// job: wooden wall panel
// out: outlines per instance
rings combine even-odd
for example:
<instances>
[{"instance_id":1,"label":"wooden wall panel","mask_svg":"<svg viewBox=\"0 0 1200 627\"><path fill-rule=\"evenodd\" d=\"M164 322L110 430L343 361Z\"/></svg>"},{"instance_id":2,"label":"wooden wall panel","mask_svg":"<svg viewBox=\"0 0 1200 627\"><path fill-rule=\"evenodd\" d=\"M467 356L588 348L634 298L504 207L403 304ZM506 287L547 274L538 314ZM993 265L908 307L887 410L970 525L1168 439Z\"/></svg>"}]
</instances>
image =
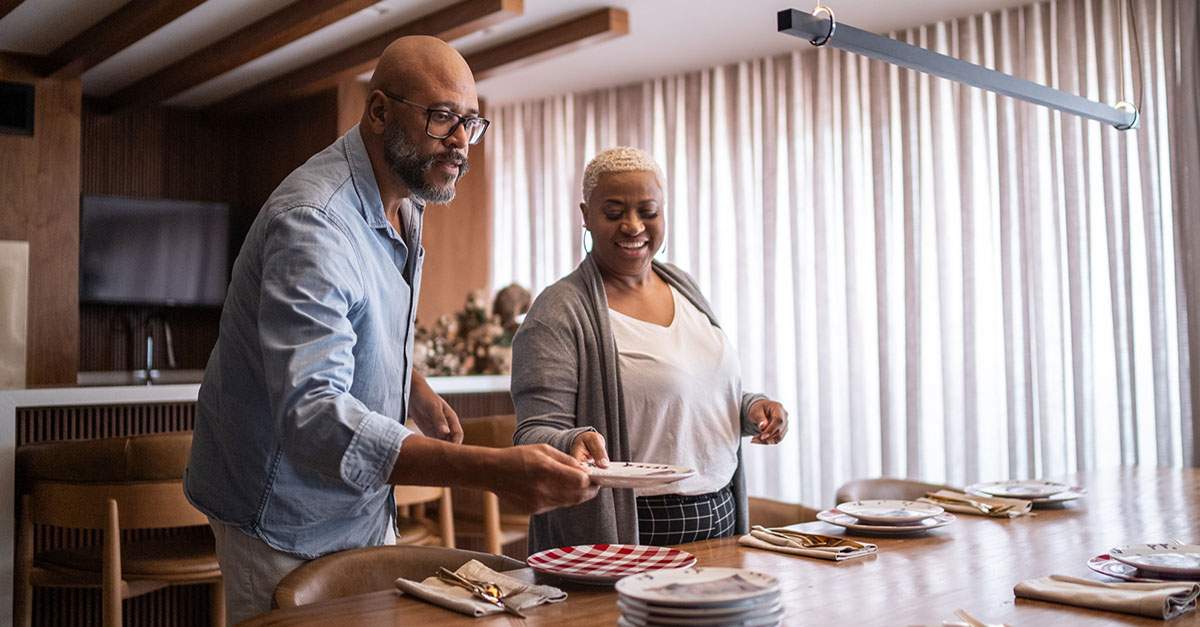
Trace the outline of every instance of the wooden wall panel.
<instances>
[{"instance_id":1,"label":"wooden wall panel","mask_svg":"<svg viewBox=\"0 0 1200 627\"><path fill-rule=\"evenodd\" d=\"M0 135L0 231L0 239L28 241L30 245L27 356L26 381L29 385L74 385L78 356L78 210L80 159L80 109L81 89L79 79L41 79L13 64L0 62L0 80L35 84L35 127L33 136Z\"/></svg>"},{"instance_id":2,"label":"wooden wall panel","mask_svg":"<svg viewBox=\"0 0 1200 627\"><path fill-rule=\"evenodd\" d=\"M146 363L146 337L153 337L154 367L158 369L203 369L215 344L219 327L220 307L165 307L85 305L80 307L80 371L129 371L145 369ZM169 363L168 345L175 356L175 365Z\"/></svg>"},{"instance_id":3,"label":"wooden wall panel","mask_svg":"<svg viewBox=\"0 0 1200 627\"><path fill-rule=\"evenodd\" d=\"M83 117L82 162L82 193L88 195L105 195L236 203L239 168L237 126L233 122L199 113L159 108L153 108L118 114L104 114L85 107Z\"/></svg>"},{"instance_id":4,"label":"wooden wall panel","mask_svg":"<svg viewBox=\"0 0 1200 627\"><path fill-rule=\"evenodd\" d=\"M251 221L266 200L282 180L310 157L328 146L338 137L338 90L334 88L239 121L239 140L243 166L239 173L239 206L245 213L242 217Z\"/></svg>"}]
</instances>

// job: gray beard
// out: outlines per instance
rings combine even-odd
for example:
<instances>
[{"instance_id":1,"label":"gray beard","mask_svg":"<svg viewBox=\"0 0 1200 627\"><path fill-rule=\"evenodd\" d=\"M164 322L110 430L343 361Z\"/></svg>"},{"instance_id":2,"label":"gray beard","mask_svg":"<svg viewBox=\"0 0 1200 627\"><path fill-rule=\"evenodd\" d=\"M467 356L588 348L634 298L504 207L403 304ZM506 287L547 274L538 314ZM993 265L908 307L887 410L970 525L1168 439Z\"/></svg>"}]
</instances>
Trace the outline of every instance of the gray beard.
<instances>
[{"instance_id":1,"label":"gray beard","mask_svg":"<svg viewBox=\"0 0 1200 627\"><path fill-rule=\"evenodd\" d=\"M427 179L427 174L439 157L446 157L448 153L436 154L422 158L416 146L398 125L393 125L386 131L384 139L384 159L390 171L406 185L412 194L428 203L443 204L450 202L455 197L457 181L467 172L469 165L466 158L462 158L458 173L454 180L442 187L432 186Z\"/></svg>"}]
</instances>

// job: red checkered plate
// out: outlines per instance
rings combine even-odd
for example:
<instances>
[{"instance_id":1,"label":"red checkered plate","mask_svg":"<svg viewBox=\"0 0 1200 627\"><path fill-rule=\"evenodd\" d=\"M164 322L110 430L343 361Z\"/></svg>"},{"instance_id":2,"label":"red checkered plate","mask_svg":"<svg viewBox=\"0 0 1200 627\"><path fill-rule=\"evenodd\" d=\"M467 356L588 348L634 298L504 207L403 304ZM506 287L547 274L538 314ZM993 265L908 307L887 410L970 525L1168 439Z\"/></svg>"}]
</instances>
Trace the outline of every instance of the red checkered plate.
<instances>
[{"instance_id":1,"label":"red checkered plate","mask_svg":"<svg viewBox=\"0 0 1200 627\"><path fill-rule=\"evenodd\" d=\"M655 570L685 568L697 562L695 556L684 551L667 547L613 544L595 544L563 547L545 550L530 556L526 561L533 569L583 583L610 583L626 576Z\"/></svg>"}]
</instances>

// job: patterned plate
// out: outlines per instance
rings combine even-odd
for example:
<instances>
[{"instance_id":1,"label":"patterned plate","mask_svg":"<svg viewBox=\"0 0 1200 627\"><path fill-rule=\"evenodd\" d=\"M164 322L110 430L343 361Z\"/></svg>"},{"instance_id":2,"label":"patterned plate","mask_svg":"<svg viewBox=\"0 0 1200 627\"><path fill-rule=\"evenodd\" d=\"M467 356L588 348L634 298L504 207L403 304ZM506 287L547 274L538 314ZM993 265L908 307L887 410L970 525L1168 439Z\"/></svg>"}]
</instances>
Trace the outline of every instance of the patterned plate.
<instances>
[{"instance_id":1,"label":"patterned plate","mask_svg":"<svg viewBox=\"0 0 1200 627\"><path fill-rule=\"evenodd\" d=\"M856 518L835 509L821 511L816 515L819 520L854 531L871 534L884 535L902 535L919 533L949 524L956 519L955 515L947 512L914 522L887 525L883 524L867 524L861 522Z\"/></svg>"},{"instance_id":2,"label":"patterned plate","mask_svg":"<svg viewBox=\"0 0 1200 627\"><path fill-rule=\"evenodd\" d=\"M637 462L617 462L613 461L608 468L602 468L589 464L585 467L593 484L604 487L627 488L643 487L675 482L692 476L695 471L689 468L669 465Z\"/></svg>"},{"instance_id":3,"label":"patterned plate","mask_svg":"<svg viewBox=\"0 0 1200 627\"><path fill-rule=\"evenodd\" d=\"M868 500L848 502L837 505L837 510L854 517L863 522L889 525L913 523L935 516L944 512L942 507L931 504L911 501L893 500Z\"/></svg>"},{"instance_id":4,"label":"patterned plate","mask_svg":"<svg viewBox=\"0 0 1200 627\"><path fill-rule=\"evenodd\" d=\"M1090 559L1087 563L1088 567L1099 573L1128 581L1150 583L1169 583L1179 581L1200 581L1200 577L1195 576L1181 577L1172 577L1155 573L1153 577L1135 567L1116 560L1106 553Z\"/></svg>"},{"instance_id":5,"label":"patterned plate","mask_svg":"<svg viewBox=\"0 0 1200 627\"><path fill-rule=\"evenodd\" d=\"M1187 544L1165 543L1151 543L1112 548L1109 553L1112 558L1146 572L1154 574L1163 574L1177 576L1193 576L1200 575L1200 546Z\"/></svg>"},{"instance_id":6,"label":"patterned plate","mask_svg":"<svg viewBox=\"0 0 1200 627\"><path fill-rule=\"evenodd\" d=\"M1041 480L1010 480L981 483L977 483L967 487L968 491L980 492L991 496L1013 498L1029 500L1049 497L1070 490L1071 486L1057 482Z\"/></svg>"},{"instance_id":7,"label":"patterned plate","mask_svg":"<svg viewBox=\"0 0 1200 627\"><path fill-rule=\"evenodd\" d=\"M580 545L550 549L529 556L527 562L533 569L553 574L567 579L588 583L610 583L628 575L664 569L687 568L696 562L695 555L673 548L651 546L610 544L590 545Z\"/></svg>"}]
</instances>

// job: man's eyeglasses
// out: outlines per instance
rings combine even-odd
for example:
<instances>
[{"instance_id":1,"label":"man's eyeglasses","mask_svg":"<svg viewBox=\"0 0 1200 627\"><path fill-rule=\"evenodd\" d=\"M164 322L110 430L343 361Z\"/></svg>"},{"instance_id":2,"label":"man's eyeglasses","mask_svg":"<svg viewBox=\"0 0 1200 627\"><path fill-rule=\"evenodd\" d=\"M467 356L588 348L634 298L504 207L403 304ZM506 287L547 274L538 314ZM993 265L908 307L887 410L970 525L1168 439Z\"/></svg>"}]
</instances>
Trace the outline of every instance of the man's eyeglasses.
<instances>
[{"instance_id":1,"label":"man's eyeglasses","mask_svg":"<svg viewBox=\"0 0 1200 627\"><path fill-rule=\"evenodd\" d=\"M452 135L460 125L465 129L469 145L475 145L480 141L491 123L486 118L462 116L447 110L427 107L408 100L385 90L379 90L389 98L423 110L427 113L425 132L431 137L437 139L444 139Z\"/></svg>"}]
</instances>

